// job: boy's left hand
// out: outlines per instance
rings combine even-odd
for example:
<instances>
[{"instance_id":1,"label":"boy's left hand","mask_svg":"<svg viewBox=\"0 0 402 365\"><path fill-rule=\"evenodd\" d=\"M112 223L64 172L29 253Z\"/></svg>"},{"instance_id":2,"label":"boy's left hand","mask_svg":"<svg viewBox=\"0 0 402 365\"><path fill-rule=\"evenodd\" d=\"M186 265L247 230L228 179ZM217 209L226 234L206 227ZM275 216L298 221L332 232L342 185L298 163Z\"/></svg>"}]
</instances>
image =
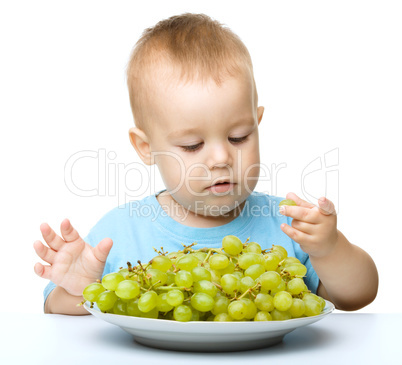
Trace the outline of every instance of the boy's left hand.
<instances>
[{"instance_id":1,"label":"boy's left hand","mask_svg":"<svg viewBox=\"0 0 402 365\"><path fill-rule=\"evenodd\" d=\"M295 193L289 193L285 198L294 200L297 206L284 206L284 210L279 212L283 215L293 218L291 225L281 224L281 230L296 242L300 244L302 250L311 256L318 257L327 256L335 247L338 239L337 218L334 204L329 200L323 197L318 200L318 207L300 198Z\"/></svg>"}]
</instances>

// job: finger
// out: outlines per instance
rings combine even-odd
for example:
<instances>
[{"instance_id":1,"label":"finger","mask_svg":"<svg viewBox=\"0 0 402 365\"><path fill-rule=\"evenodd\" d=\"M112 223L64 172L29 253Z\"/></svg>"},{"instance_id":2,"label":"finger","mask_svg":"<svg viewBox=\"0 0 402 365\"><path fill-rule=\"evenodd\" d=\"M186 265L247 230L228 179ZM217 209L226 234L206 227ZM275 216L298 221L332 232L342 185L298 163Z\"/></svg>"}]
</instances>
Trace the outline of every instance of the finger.
<instances>
[{"instance_id":1,"label":"finger","mask_svg":"<svg viewBox=\"0 0 402 365\"><path fill-rule=\"evenodd\" d=\"M113 241L109 238L104 238L103 240L99 242L99 243L93 250L94 255L99 261L103 263L106 262L107 257L112 247L113 243Z\"/></svg>"},{"instance_id":2,"label":"finger","mask_svg":"<svg viewBox=\"0 0 402 365\"><path fill-rule=\"evenodd\" d=\"M324 197L322 197L318 200L319 210L320 212L325 215L336 215L336 212L334 204L329 200Z\"/></svg>"},{"instance_id":3,"label":"finger","mask_svg":"<svg viewBox=\"0 0 402 365\"><path fill-rule=\"evenodd\" d=\"M43 237L45 241L49 246L51 248L55 251L58 251L65 243L63 239L55 233L53 229L46 223L42 223L40 227L41 232Z\"/></svg>"},{"instance_id":4,"label":"finger","mask_svg":"<svg viewBox=\"0 0 402 365\"><path fill-rule=\"evenodd\" d=\"M42 278L50 280L50 276L51 266L49 265L43 265L40 263L36 263L34 267L34 270L36 274Z\"/></svg>"},{"instance_id":5,"label":"finger","mask_svg":"<svg viewBox=\"0 0 402 365\"><path fill-rule=\"evenodd\" d=\"M79 234L71 224L69 220L65 218L61 224L61 232L62 236L66 242L71 242L75 241L80 238Z\"/></svg>"},{"instance_id":6,"label":"finger","mask_svg":"<svg viewBox=\"0 0 402 365\"><path fill-rule=\"evenodd\" d=\"M55 251L45 246L40 242L42 241L35 241L34 244L34 249L37 254L40 258L48 263L53 264L54 261Z\"/></svg>"},{"instance_id":7,"label":"finger","mask_svg":"<svg viewBox=\"0 0 402 365\"><path fill-rule=\"evenodd\" d=\"M287 235L293 240L301 245L305 244L310 242L310 235L309 235L294 228L284 223L280 226L282 230L286 235Z\"/></svg>"},{"instance_id":8,"label":"finger","mask_svg":"<svg viewBox=\"0 0 402 365\"><path fill-rule=\"evenodd\" d=\"M295 193L291 192L287 194L286 197L288 199L294 200L297 205L300 206L308 208L312 208L316 206L315 205L300 198L295 194Z\"/></svg>"},{"instance_id":9,"label":"finger","mask_svg":"<svg viewBox=\"0 0 402 365\"><path fill-rule=\"evenodd\" d=\"M315 229L315 225L313 224L307 223L294 219L293 218L291 225L293 228L297 229L297 230L309 235L313 234Z\"/></svg>"},{"instance_id":10,"label":"finger","mask_svg":"<svg viewBox=\"0 0 402 365\"><path fill-rule=\"evenodd\" d=\"M298 206L283 206L281 207L280 208L280 214L291 217L291 218L308 223L312 224L316 224L319 223L319 219L318 208L314 209Z\"/></svg>"}]
</instances>

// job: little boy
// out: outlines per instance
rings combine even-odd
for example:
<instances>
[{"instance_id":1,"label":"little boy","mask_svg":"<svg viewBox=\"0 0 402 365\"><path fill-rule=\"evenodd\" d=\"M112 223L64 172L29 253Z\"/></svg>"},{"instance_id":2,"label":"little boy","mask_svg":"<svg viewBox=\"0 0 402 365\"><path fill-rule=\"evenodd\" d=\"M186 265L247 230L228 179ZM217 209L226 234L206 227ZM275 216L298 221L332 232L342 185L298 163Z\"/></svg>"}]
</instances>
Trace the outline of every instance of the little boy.
<instances>
[{"instance_id":1,"label":"little boy","mask_svg":"<svg viewBox=\"0 0 402 365\"><path fill-rule=\"evenodd\" d=\"M156 255L153 247L170 252L182 249L182 244L197 242L197 247L220 247L224 236L230 234L239 237L244 242L248 237L266 249L275 244L285 247L289 255L297 257L309 269L304 280L311 291L333 302L341 310L356 310L372 302L376 296L378 285L378 276L375 264L366 252L349 242L337 228L337 220L333 203L325 198L320 198L318 207L303 200L291 192L286 198L295 200L298 206L287 206L278 215L278 203L283 199L254 191L257 183L260 165L258 128L265 108L259 106L251 59L246 47L232 31L202 14L182 14L162 21L145 31L133 50L127 70L130 101L136 127L129 130L131 143L144 163L148 165L157 164L167 189L138 201L134 201L116 208L104 216L83 240L67 219L61 223L61 238L45 223L39 228L48 247L37 241L33 245L39 257L51 265L36 264L34 269L37 275L51 281L45 289L45 313L88 314L84 308L75 305L82 301L82 291L88 285L108 273L116 271L127 262L147 261Z\"/></svg>"}]
</instances>

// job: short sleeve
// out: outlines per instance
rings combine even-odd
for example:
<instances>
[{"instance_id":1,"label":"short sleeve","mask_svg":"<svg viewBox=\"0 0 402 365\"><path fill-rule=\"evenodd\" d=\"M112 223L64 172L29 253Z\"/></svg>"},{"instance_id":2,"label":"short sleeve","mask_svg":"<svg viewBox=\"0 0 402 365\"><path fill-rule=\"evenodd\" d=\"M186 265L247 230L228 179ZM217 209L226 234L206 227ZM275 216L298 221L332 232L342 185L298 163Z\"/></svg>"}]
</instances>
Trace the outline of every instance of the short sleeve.
<instances>
[{"instance_id":1,"label":"short sleeve","mask_svg":"<svg viewBox=\"0 0 402 365\"><path fill-rule=\"evenodd\" d=\"M319 278L312 266L309 256L307 256L307 260L303 263L306 267L307 269L307 273L305 278L304 279L305 283L310 291L316 294L317 292L318 287L319 283Z\"/></svg>"}]
</instances>

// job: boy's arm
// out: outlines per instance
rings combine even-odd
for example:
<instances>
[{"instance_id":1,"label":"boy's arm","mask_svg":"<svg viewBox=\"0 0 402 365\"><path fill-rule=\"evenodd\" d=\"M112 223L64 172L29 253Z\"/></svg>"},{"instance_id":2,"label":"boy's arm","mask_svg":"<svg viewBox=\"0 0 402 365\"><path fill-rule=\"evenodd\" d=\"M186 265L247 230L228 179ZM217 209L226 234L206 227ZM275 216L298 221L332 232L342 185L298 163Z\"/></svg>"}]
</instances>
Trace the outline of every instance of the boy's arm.
<instances>
[{"instance_id":1,"label":"boy's arm","mask_svg":"<svg viewBox=\"0 0 402 365\"><path fill-rule=\"evenodd\" d=\"M338 309L345 310L357 310L369 304L375 299L378 288L378 273L373 260L365 251L349 242L346 238L337 228L337 219L333 203L325 198L320 199L318 207L301 199L293 193L288 193L287 198L295 201L298 206L285 206L280 213L293 218L291 226L282 223L281 228L289 237L299 244L303 251L309 254L310 261L320 280L317 294L333 302Z\"/></svg>"},{"instance_id":2,"label":"boy's arm","mask_svg":"<svg viewBox=\"0 0 402 365\"><path fill-rule=\"evenodd\" d=\"M82 306L78 306L76 305L84 300L82 296L74 296L66 292L66 290L59 286L55 286L57 287L51 291L46 300L44 309L45 313L52 314L80 315L86 315L91 314Z\"/></svg>"},{"instance_id":3,"label":"boy's arm","mask_svg":"<svg viewBox=\"0 0 402 365\"><path fill-rule=\"evenodd\" d=\"M373 301L377 295L378 283L378 273L374 262L370 256L363 250L357 246L350 243L342 233L338 230L338 241L332 252L326 256L320 257L314 257L310 256L311 263L320 279L320 283L317 292L317 294L334 303L338 309L345 310L357 310L367 305Z\"/></svg>"}]
</instances>

